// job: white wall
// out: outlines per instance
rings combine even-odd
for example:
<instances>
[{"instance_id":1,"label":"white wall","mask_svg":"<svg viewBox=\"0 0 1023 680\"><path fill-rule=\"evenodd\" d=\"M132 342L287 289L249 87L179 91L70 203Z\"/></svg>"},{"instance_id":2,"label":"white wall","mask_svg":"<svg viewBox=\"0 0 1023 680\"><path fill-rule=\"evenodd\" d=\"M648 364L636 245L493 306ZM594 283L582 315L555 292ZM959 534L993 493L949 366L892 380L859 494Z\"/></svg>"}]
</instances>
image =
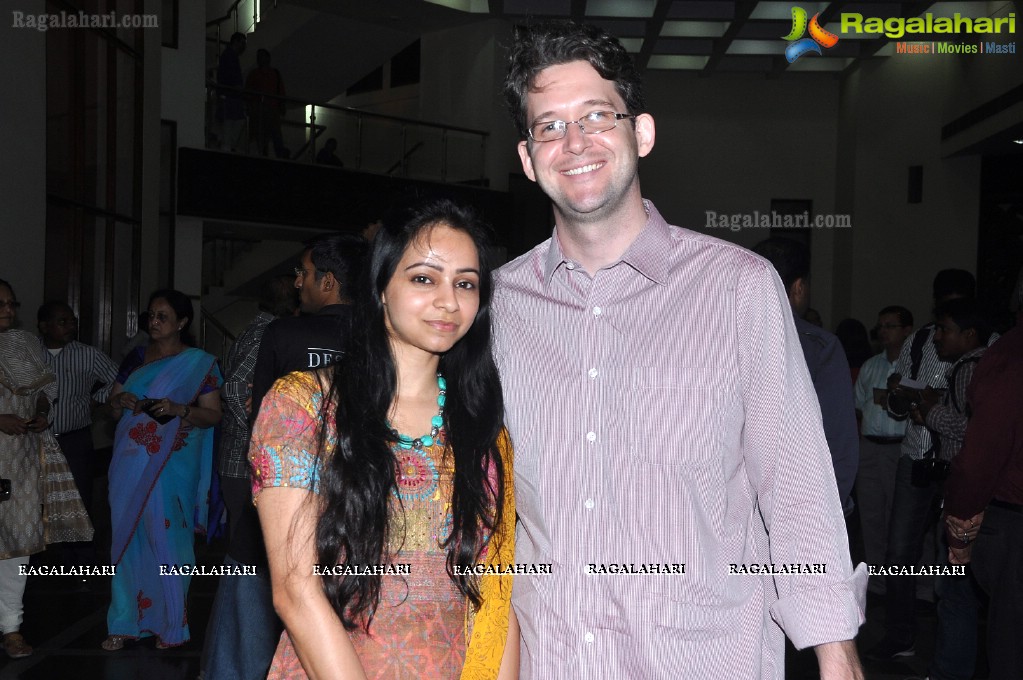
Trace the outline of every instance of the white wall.
<instances>
[{"instance_id":1,"label":"white wall","mask_svg":"<svg viewBox=\"0 0 1023 680\"><path fill-rule=\"evenodd\" d=\"M161 63L161 98L160 115L162 119L175 121L177 125L177 142L179 147L203 148L205 144L205 29L206 13L202 3L183 2L179 8L179 32L177 49L163 48ZM178 217L175 225L174 270L174 287L190 295L200 295L202 282L202 220ZM143 281L143 295L145 298L157 283L150 280L148 288ZM152 252L151 257L167 256L165 253Z\"/></svg>"},{"instance_id":2,"label":"white wall","mask_svg":"<svg viewBox=\"0 0 1023 680\"><path fill-rule=\"evenodd\" d=\"M840 132L849 138L840 157L843 200L853 205L854 223L849 246L849 265L836 289L835 307L870 324L881 307L899 303L911 309L919 325L929 320L931 306L931 282L937 270L960 267L976 274L981 158L975 155L943 156L941 126L1022 82L1023 75L1017 55L914 56L900 55L870 62L847 80L842 95L848 109ZM923 196L920 204L907 203L907 166L923 165ZM1023 120L1017 111L1015 121Z\"/></svg>"},{"instance_id":3,"label":"white wall","mask_svg":"<svg viewBox=\"0 0 1023 680\"><path fill-rule=\"evenodd\" d=\"M705 229L707 211L723 214L769 213L772 199L811 199L815 215L836 213L835 176L837 153L839 99L838 81L828 74L794 74L773 79L743 74L721 74L707 79L688 72L648 71L644 78L647 107L656 122L656 144L650 155L641 160L640 173L644 196L651 199L669 222L751 247L771 234L766 229ZM830 303L833 282L830 274L836 257L835 241L839 231L815 229L810 237L812 265L812 305L824 315L826 325L835 325Z\"/></svg>"},{"instance_id":4,"label":"white wall","mask_svg":"<svg viewBox=\"0 0 1023 680\"><path fill-rule=\"evenodd\" d=\"M35 332L35 312L43 301L46 207L45 198L46 176L46 118L45 33L28 28L13 28L11 14L7 11L0 22L0 63L6 64L4 86L6 95L0 98L0 146L4 151L4 159L0 166L0 182L5 200L0 222L0 278L11 282L22 305L19 315L22 328ZM44 0L23 0L17 7L27 15L44 13L46 6Z\"/></svg>"}]
</instances>

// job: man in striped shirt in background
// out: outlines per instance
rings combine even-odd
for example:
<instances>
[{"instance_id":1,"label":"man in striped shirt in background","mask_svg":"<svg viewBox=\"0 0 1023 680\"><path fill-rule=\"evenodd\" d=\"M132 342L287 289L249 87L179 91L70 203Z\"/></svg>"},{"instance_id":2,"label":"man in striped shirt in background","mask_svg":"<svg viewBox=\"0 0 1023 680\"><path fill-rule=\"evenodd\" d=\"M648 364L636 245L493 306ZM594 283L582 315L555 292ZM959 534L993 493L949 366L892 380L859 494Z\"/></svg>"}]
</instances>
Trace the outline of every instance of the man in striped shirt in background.
<instances>
[{"instance_id":1,"label":"man in striped shirt in background","mask_svg":"<svg viewBox=\"0 0 1023 680\"><path fill-rule=\"evenodd\" d=\"M882 351L864 363L857 378L854 389L856 407L862 416L859 468L857 474L856 489L865 559L869 565L884 565L891 511L895 490L896 471L907 420L896 420L888 416L885 406L887 402L887 379L895 370L895 366L905 339L912 333L914 321L911 311L901 306L887 306L879 312L876 328ZM879 576L871 580L870 590L884 593L884 578Z\"/></svg>"},{"instance_id":2,"label":"man in striped shirt in background","mask_svg":"<svg viewBox=\"0 0 1023 680\"><path fill-rule=\"evenodd\" d=\"M66 459L87 512L93 513L92 502L94 451L92 432L92 410L94 405L106 402L116 377L117 367L111 359L96 348L77 341L78 321L69 305L60 301L49 301L40 306L37 315L38 329L46 360L57 378L58 398L54 405L53 432ZM68 544L76 562L81 565L92 564L94 560L92 543L84 544Z\"/></svg>"},{"instance_id":3,"label":"man in striped shirt in background","mask_svg":"<svg viewBox=\"0 0 1023 680\"><path fill-rule=\"evenodd\" d=\"M516 577L513 603L521 629L521 676L524 680L580 678L674 678L780 680L784 677L784 635L799 648L815 646L823 678L863 678L853 639L863 621L867 569L851 565L841 505L817 402L782 285L769 262L733 244L669 225L640 191L637 161L654 147L654 120L645 110L638 73L619 42L596 27L556 21L517 29L504 91L522 138L517 147L524 171L552 199L556 224L553 237L498 271L495 296L495 351L505 392L506 418L516 451L517 563L552 563L551 575ZM634 573L651 564L684 564L684 573Z\"/></svg>"}]
</instances>

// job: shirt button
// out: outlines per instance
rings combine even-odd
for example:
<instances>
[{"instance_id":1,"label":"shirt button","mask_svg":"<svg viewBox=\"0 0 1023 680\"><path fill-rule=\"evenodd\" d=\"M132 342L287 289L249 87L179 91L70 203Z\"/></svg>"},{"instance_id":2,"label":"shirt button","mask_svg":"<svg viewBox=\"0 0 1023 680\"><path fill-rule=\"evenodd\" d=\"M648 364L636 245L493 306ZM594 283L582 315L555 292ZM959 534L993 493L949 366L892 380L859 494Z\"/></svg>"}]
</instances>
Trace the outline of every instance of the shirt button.
<instances>
[{"instance_id":1,"label":"shirt button","mask_svg":"<svg viewBox=\"0 0 1023 680\"><path fill-rule=\"evenodd\" d=\"M591 644L594 642L594 635L590 632L586 632L584 636L584 639L586 643Z\"/></svg>"},{"instance_id":2,"label":"shirt button","mask_svg":"<svg viewBox=\"0 0 1023 680\"><path fill-rule=\"evenodd\" d=\"M566 265L565 265L568 270L574 270L576 265L572 262L566 262Z\"/></svg>"},{"instance_id":3,"label":"shirt button","mask_svg":"<svg viewBox=\"0 0 1023 680\"><path fill-rule=\"evenodd\" d=\"M592 379L594 379L598 376L599 372L596 368L591 368L588 372L588 376Z\"/></svg>"},{"instance_id":4,"label":"shirt button","mask_svg":"<svg viewBox=\"0 0 1023 680\"><path fill-rule=\"evenodd\" d=\"M602 309L598 306L596 306L592 308L592 312L594 316L598 316L602 314Z\"/></svg>"},{"instance_id":5,"label":"shirt button","mask_svg":"<svg viewBox=\"0 0 1023 680\"><path fill-rule=\"evenodd\" d=\"M595 505L594 501L591 499L586 499L584 503L584 507L589 510L593 509Z\"/></svg>"},{"instance_id":6,"label":"shirt button","mask_svg":"<svg viewBox=\"0 0 1023 680\"><path fill-rule=\"evenodd\" d=\"M588 432L586 436L586 438L589 442L593 442L595 441L597 437L596 433L592 432Z\"/></svg>"}]
</instances>

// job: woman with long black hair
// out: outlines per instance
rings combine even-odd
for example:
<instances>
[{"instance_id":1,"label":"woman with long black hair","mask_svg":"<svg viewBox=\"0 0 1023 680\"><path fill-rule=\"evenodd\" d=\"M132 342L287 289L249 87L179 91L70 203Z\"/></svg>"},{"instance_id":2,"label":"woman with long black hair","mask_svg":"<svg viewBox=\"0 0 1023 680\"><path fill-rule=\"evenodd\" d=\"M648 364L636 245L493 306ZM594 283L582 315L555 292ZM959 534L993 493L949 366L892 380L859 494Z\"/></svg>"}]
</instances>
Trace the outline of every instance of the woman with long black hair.
<instances>
[{"instance_id":1,"label":"woman with long black hair","mask_svg":"<svg viewBox=\"0 0 1023 680\"><path fill-rule=\"evenodd\" d=\"M257 506L267 546L276 607L286 627L268 678L354 678L373 677L474 678L517 677L519 631L510 607L511 576L475 574L513 561L514 516L511 449L503 424L501 388L490 345L491 274L483 231L472 213L448 201L438 201L388 218L377 235L357 303L349 352L333 370L291 374L278 381L261 406L250 448Z\"/></svg>"}]
</instances>

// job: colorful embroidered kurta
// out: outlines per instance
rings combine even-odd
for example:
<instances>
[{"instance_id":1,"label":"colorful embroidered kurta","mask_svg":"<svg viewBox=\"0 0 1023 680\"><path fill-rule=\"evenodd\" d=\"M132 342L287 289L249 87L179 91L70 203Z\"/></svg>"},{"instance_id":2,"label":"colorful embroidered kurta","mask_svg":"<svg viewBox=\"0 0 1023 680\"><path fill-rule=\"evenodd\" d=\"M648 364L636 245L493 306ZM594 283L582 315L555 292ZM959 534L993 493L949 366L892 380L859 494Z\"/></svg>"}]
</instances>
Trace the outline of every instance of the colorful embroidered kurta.
<instances>
[{"instance_id":1,"label":"colorful embroidered kurta","mask_svg":"<svg viewBox=\"0 0 1023 680\"><path fill-rule=\"evenodd\" d=\"M450 530L450 506L454 469L449 457L445 455L446 436L442 431L435 444L420 451L396 449L398 461L396 498L392 501L391 563L410 565L410 575L382 575L380 603L368 635L361 629L349 634L364 669L370 678L496 678L507 635L511 577L484 576L480 586L485 603L472 617L465 601L446 573L446 551L439 546ZM323 393L320 383L329 379L329 373L293 373L277 381L263 402L253 432L250 454L253 469L254 499L266 487L296 487L316 492L319 480L316 464L319 416ZM504 435L499 442L506 475L504 515L500 539L496 535L488 544L486 563L513 563L514 503L512 493L512 467L509 443ZM306 678L286 631L278 648L268 678ZM333 417L326 418L326 449L331 451L337 442ZM466 634L468 620L473 619L468 648Z\"/></svg>"},{"instance_id":2,"label":"colorful embroidered kurta","mask_svg":"<svg viewBox=\"0 0 1023 680\"><path fill-rule=\"evenodd\" d=\"M115 432L114 453L109 470L112 535L111 560L118 568L111 585L111 603L107 618L109 634L131 637L157 636L164 645L180 645L190 638L185 604L190 578L186 575L161 575L160 567L194 565L194 528L205 529L212 461L212 428L196 428L176 417L162 426L146 414L123 413ZM192 347L176 355L139 366L136 354L126 359L117 382L137 397L168 398L177 403L194 404L199 395L216 391L223 382L213 356Z\"/></svg>"}]
</instances>

